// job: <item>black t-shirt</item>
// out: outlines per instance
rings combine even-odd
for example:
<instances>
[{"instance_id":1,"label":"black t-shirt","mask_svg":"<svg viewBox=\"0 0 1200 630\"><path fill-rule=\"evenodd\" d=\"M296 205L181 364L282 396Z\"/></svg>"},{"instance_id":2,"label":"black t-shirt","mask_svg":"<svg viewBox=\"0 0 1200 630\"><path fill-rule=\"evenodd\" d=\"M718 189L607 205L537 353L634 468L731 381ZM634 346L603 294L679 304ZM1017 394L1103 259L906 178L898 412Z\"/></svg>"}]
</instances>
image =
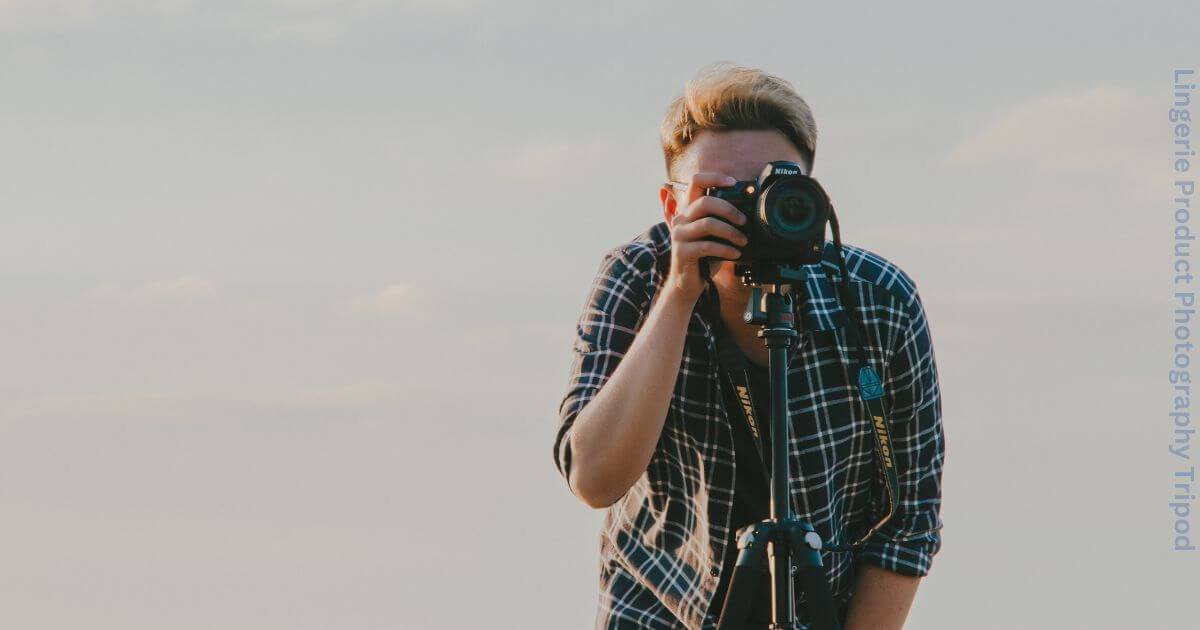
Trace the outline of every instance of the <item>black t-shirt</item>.
<instances>
[{"instance_id":1,"label":"black t-shirt","mask_svg":"<svg viewBox=\"0 0 1200 630\"><path fill-rule=\"evenodd\" d=\"M739 400L726 375L722 373L722 389L724 405L731 425L735 448L735 484L732 510L730 539L726 546L721 573L710 609L715 618L719 615L724 604L725 593L739 552L737 546L738 530L746 525L769 517L769 479L765 478L759 452ZM747 358L745 362L749 372L751 397L753 401L759 431L762 436L766 470L770 471L770 384L768 367L751 363ZM769 573L765 567L756 596L758 603L751 613L750 621L770 621L770 595L771 585Z\"/></svg>"}]
</instances>

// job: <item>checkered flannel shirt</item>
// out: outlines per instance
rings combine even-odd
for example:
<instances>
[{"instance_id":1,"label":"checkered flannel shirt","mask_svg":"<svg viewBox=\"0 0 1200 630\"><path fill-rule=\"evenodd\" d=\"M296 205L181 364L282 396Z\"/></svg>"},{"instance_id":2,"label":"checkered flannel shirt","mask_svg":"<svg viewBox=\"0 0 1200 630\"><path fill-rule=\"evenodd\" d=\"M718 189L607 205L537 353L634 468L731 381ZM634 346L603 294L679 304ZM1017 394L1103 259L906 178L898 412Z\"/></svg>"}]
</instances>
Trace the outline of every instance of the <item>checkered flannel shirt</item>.
<instances>
[{"instance_id":1,"label":"checkered flannel shirt","mask_svg":"<svg viewBox=\"0 0 1200 630\"><path fill-rule=\"evenodd\" d=\"M701 303L691 315L681 363L661 436L646 470L621 499L607 509L599 541L600 598L595 628L714 629L722 603L712 601L729 532L735 475L753 472L736 470L730 422L740 420L723 409L711 312ZM865 562L908 576L925 576L941 544L940 494L944 450L939 383L929 328L914 281L897 266L869 250L842 243L852 290L867 331L864 348L883 380L901 492L895 517L857 553L822 553L837 605L844 605L851 598L857 563ZM798 342L788 370L791 420L790 451L794 510L811 521L824 540L844 545L864 533L879 509L880 489L868 411L851 385L846 320L831 283L839 279L833 242L826 240L820 273L810 273L805 292L796 299ZM605 384L634 339L670 267L670 233L665 223L658 223L631 241L606 253L578 323L567 391L561 403L553 456L560 474L568 478L571 462L569 435L579 413ZM802 595L797 601L797 616L807 621Z\"/></svg>"}]
</instances>

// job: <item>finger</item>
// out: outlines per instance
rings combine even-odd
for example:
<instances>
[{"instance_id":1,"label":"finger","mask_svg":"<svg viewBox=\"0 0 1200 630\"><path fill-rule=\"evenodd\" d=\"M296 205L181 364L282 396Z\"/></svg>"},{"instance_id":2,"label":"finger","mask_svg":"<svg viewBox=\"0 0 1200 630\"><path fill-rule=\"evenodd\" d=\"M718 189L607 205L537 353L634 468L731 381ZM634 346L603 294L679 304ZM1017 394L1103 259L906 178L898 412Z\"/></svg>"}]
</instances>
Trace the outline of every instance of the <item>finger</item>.
<instances>
[{"instance_id":1,"label":"finger","mask_svg":"<svg viewBox=\"0 0 1200 630\"><path fill-rule=\"evenodd\" d=\"M746 245L748 239L741 231L726 222L714 217L704 217L677 228L675 239L683 241L694 241L701 240L707 237L715 237L723 239L739 247Z\"/></svg>"},{"instance_id":2,"label":"finger","mask_svg":"<svg viewBox=\"0 0 1200 630\"><path fill-rule=\"evenodd\" d=\"M705 189L712 187L728 186L737 182L736 178L730 176L722 173L712 172L697 172L692 177L689 184L687 192L687 204L689 205L697 199L704 196Z\"/></svg>"},{"instance_id":3,"label":"finger","mask_svg":"<svg viewBox=\"0 0 1200 630\"><path fill-rule=\"evenodd\" d=\"M694 221L704 216L712 216L719 217L737 225L743 225L746 220L746 216L728 201L710 196L702 196L687 207L682 214L686 215L690 221Z\"/></svg>"},{"instance_id":4,"label":"finger","mask_svg":"<svg viewBox=\"0 0 1200 630\"><path fill-rule=\"evenodd\" d=\"M713 241L686 241L678 245L678 255L685 260L694 260L708 256L731 260L740 259L741 251L735 247Z\"/></svg>"},{"instance_id":5,"label":"finger","mask_svg":"<svg viewBox=\"0 0 1200 630\"><path fill-rule=\"evenodd\" d=\"M670 231L673 236L678 234L679 230L693 222L694 221L683 213L677 213L672 216L670 226L669 224Z\"/></svg>"}]
</instances>

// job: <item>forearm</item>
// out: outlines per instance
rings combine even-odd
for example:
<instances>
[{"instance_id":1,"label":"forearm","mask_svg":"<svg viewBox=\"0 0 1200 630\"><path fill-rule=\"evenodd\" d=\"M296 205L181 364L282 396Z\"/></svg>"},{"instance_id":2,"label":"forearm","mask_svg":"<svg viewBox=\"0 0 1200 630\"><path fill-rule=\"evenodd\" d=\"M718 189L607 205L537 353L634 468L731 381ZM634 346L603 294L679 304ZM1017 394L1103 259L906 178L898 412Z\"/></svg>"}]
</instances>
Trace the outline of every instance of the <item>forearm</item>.
<instances>
[{"instance_id":1,"label":"forearm","mask_svg":"<svg viewBox=\"0 0 1200 630\"><path fill-rule=\"evenodd\" d=\"M860 569L855 590L843 630L902 630L921 578L903 575L870 564L863 564Z\"/></svg>"},{"instance_id":2,"label":"forearm","mask_svg":"<svg viewBox=\"0 0 1200 630\"><path fill-rule=\"evenodd\" d=\"M664 290L652 306L642 327L610 378L578 415L569 436L573 462L569 482L575 494L591 507L606 507L619 499L646 469L659 439L679 370L688 324L696 300L669 290Z\"/></svg>"}]
</instances>

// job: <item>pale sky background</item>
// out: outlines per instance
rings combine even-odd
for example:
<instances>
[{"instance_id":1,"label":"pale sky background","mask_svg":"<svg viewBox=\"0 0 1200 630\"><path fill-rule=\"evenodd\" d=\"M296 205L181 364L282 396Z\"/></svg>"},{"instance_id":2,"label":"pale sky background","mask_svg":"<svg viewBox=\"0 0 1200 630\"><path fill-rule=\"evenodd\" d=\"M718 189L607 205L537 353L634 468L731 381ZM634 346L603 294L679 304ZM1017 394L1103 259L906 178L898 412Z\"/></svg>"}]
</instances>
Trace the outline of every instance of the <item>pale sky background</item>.
<instances>
[{"instance_id":1,"label":"pale sky background","mask_svg":"<svg viewBox=\"0 0 1200 630\"><path fill-rule=\"evenodd\" d=\"M815 6L738 3L251 0L247 2L0 0L0 627L26 630L590 628L596 609L600 513L574 499L552 464L551 449L575 321L603 253L661 219L655 191L663 176L656 132L664 108L696 68L718 59L758 66L791 80L813 107L821 131L815 173L836 202L846 241L886 255L916 279L930 319L941 379L948 450L944 478L944 544L911 612L909 628L1195 628L1200 556L1170 553L1168 419L1171 69L1200 65L1196 5L1189 2L1014 2Z\"/></svg>"}]
</instances>

